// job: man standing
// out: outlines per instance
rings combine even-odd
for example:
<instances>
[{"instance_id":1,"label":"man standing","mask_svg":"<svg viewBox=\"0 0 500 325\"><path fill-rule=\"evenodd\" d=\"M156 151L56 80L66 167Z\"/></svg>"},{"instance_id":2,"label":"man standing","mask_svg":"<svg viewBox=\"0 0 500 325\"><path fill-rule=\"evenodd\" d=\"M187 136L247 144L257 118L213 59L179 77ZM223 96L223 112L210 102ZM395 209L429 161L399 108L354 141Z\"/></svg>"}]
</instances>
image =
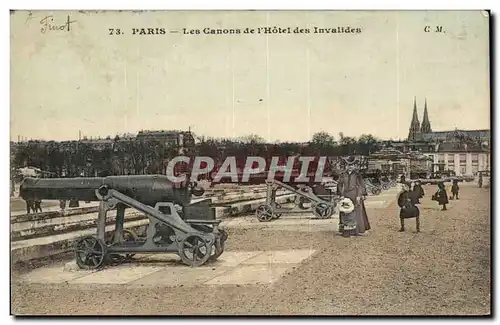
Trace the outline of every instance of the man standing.
<instances>
[{"instance_id":1,"label":"man standing","mask_svg":"<svg viewBox=\"0 0 500 325\"><path fill-rule=\"evenodd\" d=\"M343 197L349 198L353 202L355 207L353 212L347 215L340 211L339 230L345 236L356 235L364 233L366 231L371 229L364 204L364 199L367 194L361 174L356 169L357 160L353 157L350 157L344 160L346 164L346 169L340 176L337 185L337 194ZM352 218L356 225L354 229L344 229L345 223L343 218ZM350 225L353 222L349 222Z\"/></svg>"}]
</instances>

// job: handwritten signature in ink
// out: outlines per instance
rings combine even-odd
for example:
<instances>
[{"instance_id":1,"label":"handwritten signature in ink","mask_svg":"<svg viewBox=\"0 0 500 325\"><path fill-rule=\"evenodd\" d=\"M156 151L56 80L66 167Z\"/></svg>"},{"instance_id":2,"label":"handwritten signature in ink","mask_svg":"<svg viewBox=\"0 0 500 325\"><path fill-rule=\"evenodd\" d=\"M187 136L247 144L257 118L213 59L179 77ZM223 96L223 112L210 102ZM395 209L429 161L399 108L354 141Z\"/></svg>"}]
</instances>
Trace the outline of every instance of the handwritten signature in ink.
<instances>
[{"instance_id":1,"label":"handwritten signature in ink","mask_svg":"<svg viewBox=\"0 0 500 325\"><path fill-rule=\"evenodd\" d=\"M49 15L40 20L41 29L40 30L42 34L44 34L51 31L67 31L67 32L71 31L71 28L72 24L76 22L76 20L71 20L69 15L68 14L66 22L62 23L58 23L54 22L54 17L51 15Z\"/></svg>"}]
</instances>

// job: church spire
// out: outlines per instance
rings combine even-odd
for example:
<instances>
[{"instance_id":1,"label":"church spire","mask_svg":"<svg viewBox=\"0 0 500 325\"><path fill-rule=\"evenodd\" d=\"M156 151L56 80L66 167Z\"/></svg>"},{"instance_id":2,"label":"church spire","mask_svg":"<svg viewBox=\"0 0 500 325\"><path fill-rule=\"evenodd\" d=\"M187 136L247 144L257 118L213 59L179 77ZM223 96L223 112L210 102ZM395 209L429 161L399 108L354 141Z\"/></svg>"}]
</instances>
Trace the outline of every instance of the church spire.
<instances>
[{"instance_id":1,"label":"church spire","mask_svg":"<svg viewBox=\"0 0 500 325\"><path fill-rule=\"evenodd\" d=\"M432 131L428 115L427 104L426 98L425 100L424 113L420 131L422 132L420 133L428 133L432 132Z\"/></svg>"},{"instance_id":2,"label":"church spire","mask_svg":"<svg viewBox=\"0 0 500 325\"><path fill-rule=\"evenodd\" d=\"M418 117L416 101L416 97L414 97L414 101L413 114L409 130L408 140L410 141L414 141L420 132L420 123Z\"/></svg>"}]
</instances>

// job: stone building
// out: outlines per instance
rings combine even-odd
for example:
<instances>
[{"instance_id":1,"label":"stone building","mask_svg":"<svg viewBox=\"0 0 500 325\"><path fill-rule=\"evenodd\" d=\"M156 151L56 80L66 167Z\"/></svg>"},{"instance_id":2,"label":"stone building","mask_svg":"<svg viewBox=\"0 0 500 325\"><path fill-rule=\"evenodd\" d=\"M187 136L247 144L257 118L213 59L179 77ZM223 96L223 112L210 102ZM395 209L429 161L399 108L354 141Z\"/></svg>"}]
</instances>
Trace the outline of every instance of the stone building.
<instances>
[{"instance_id":1,"label":"stone building","mask_svg":"<svg viewBox=\"0 0 500 325\"><path fill-rule=\"evenodd\" d=\"M419 124L419 121L416 100L415 98L414 103L412 119L410 123L408 138L406 142L393 143L393 146L403 151L413 150L421 153L431 158L427 166L430 171L439 172L453 171L457 176L468 175L474 175L481 171L489 171L491 166L490 143L491 135L490 130L461 130L457 129L449 131L441 131L433 132L428 114L427 100L425 100L422 124Z\"/></svg>"}]
</instances>

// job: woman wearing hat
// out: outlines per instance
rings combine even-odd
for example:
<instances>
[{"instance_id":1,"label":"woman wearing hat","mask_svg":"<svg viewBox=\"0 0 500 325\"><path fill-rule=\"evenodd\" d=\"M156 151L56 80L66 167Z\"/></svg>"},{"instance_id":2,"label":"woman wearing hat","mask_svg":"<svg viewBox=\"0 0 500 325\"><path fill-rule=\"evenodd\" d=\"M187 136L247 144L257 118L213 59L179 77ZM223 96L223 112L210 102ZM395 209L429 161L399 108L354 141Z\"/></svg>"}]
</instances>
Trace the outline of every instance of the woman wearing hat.
<instances>
[{"instance_id":1,"label":"woman wearing hat","mask_svg":"<svg viewBox=\"0 0 500 325\"><path fill-rule=\"evenodd\" d=\"M366 231L371 229L364 204L363 200L367 194L361 174L356 169L356 164L359 162L353 156L343 160L345 161L346 169L339 177L337 185L337 194L342 197L350 199L354 205L354 210L349 213L349 220L354 220L355 224L355 229L349 229L349 235L356 235L364 233ZM344 234L344 222L343 220L346 214L340 210L339 231Z\"/></svg>"}]
</instances>

